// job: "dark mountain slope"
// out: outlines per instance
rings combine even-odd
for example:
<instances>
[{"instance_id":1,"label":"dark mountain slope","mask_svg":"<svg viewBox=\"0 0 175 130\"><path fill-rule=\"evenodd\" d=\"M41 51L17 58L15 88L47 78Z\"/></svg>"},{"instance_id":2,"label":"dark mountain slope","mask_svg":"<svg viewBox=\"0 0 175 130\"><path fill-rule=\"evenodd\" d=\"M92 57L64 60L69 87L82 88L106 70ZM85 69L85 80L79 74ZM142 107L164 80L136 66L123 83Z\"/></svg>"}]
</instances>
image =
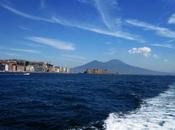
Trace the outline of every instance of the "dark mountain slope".
<instances>
[{"instance_id":1,"label":"dark mountain slope","mask_svg":"<svg viewBox=\"0 0 175 130\"><path fill-rule=\"evenodd\" d=\"M106 69L114 73L118 73L117 72L121 74L131 74L148 75L162 75L167 73L165 73L159 72L146 69L129 65L119 60L115 59L105 62L101 62L96 60L88 63L81 66L76 67L71 69L72 72L75 73L79 73L83 72L87 69L91 69L95 68L100 69Z\"/></svg>"}]
</instances>

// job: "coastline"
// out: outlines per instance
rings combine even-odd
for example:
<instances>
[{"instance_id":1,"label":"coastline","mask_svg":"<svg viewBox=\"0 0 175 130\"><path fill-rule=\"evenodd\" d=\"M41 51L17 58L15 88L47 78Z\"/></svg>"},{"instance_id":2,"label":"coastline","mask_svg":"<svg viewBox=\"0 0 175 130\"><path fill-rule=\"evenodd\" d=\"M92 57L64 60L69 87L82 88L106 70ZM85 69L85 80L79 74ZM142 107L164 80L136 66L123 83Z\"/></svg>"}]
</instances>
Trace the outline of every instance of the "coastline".
<instances>
[{"instance_id":1,"label":"coastline","mask_svg":"<svg viewBox=\"0 0 175 130\"><path fill-rule=\"evenodd\" d=\"M6 72L0 71L0 75L3 74L1 75L12 74L18 74L22 75L20 74L24 75L25 73L36 74L55 74L62 75L60 74L73 75L96 75L100 76L101 75L101 76L105 75L106 77L106 75L111 76L111 75L116 76L167 76L174 77L175 75L175 74L173 75L174 74L170 75L172 74L166 75L167 74L163 75L155 75L151 74L153 75L149 74L151 75L146 74L95 74L81 73L62 73L58 72L60 73L56 72L26 72L28 71L24 72Z\"/></svg>"}]
</instances>

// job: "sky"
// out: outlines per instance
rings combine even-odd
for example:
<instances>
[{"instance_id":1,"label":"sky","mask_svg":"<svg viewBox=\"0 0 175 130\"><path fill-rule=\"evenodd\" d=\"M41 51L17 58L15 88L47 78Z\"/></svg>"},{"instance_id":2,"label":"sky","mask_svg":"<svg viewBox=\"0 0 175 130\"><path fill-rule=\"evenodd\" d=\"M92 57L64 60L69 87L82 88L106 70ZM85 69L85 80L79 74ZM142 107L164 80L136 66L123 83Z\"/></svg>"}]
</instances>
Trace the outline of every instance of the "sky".
<instances>
[{"instance_id":1,"label":"sky","mask_svg":"<svg viewBox=\"0 0 175 130\"><path fill-rule=\"evenodd\" d=\"M84 64L93 60L106 61L113 59L118 59L132 65L153 70L175 73L175 0L29 0L0 0L0 59L15 59L13 58L42 61L46 61L55 65L74 67Z\"/></svg>"}]
</instances>

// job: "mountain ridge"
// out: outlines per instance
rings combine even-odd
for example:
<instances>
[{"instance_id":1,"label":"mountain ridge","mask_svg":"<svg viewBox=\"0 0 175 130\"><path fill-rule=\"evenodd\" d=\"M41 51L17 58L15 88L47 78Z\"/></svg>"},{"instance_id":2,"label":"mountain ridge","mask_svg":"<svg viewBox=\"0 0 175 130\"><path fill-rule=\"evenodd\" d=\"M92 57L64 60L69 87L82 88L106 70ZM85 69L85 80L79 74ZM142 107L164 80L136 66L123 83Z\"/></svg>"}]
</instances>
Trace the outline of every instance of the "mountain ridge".
<instances>
[{"instance_id":1,"label":"mountain ridge","mask_svg":"<svg viewBox=\"0 0 175 130\"><path fill-rule=\"evenodd\" d=\"M111 72L114 73L124 74L139 75L167 75L168 73L156 71L143 68L134 66L127 64L124 62L120 60L116 59L113 59L105 62L103 62L96 60L94 60L83 65L72 68L71 71L73 73L82 73L87 69L94 69L92 68L101 69L106 69Z\"/></svg>"}]
</instances>

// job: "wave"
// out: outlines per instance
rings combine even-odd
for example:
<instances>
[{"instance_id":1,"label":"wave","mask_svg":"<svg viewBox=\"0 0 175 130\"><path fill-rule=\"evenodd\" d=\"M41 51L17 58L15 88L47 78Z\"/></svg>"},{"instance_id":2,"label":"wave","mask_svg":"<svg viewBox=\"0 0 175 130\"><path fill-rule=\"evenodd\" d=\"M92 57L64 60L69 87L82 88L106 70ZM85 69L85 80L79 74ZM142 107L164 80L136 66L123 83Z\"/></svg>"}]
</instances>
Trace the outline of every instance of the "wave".
<instances>
[{"instance_id":1,"label":"wave","mask_svg":"<svg viewBox=\"0 0 175 130\"><path fill-rule=\"evenodd\" d=\"M163 93L156 97L148 99L146 99L139 109L126 115L122 115L122 116L117 113L110 113L108 117L104 122L104 124L103 126L105 130L175 130L175 122L174 124L175 118L175 85L171 85L169 89Z\"/></svg>"}]
</instances>

